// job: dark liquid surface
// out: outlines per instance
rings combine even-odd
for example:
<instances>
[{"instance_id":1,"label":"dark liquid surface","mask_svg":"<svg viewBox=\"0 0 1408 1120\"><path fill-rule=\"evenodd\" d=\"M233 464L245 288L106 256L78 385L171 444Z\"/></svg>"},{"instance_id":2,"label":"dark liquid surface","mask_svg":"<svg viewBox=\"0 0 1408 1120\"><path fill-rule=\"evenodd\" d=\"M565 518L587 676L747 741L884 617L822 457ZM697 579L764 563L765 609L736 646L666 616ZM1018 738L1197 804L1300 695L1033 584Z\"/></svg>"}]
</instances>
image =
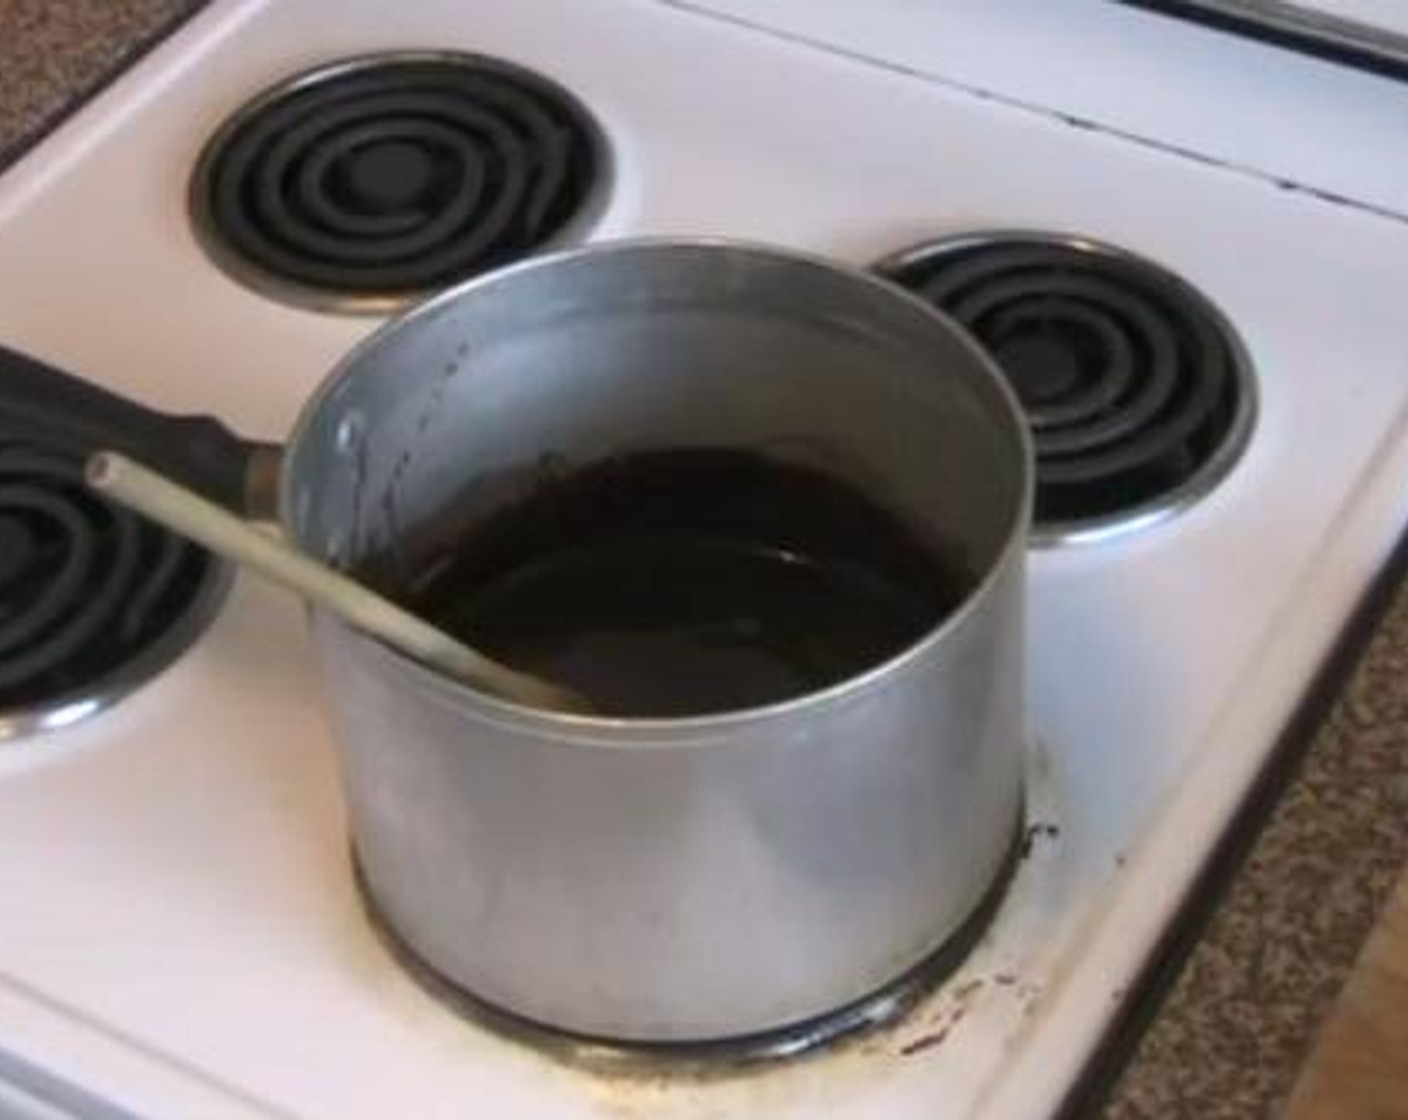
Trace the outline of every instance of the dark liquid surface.
<instances>
[{"instance_id":1,"label":"dark liquid surface","mask_svg":"<svg viewBox=\"0 0 1408 1120\"><path fill-rule=\"evenodd\" d=\"M819 473L736 452L684 451L637 454L589 467L553 481L510 509L449 534L455 547L415 582L411 609L488 654L584 693L603 714L645 717L697 715L779 702L838 682L887 660L936 625L967 593L973 578L949 551L928 545L860 493Z\"/></svg>"}]
</instances>

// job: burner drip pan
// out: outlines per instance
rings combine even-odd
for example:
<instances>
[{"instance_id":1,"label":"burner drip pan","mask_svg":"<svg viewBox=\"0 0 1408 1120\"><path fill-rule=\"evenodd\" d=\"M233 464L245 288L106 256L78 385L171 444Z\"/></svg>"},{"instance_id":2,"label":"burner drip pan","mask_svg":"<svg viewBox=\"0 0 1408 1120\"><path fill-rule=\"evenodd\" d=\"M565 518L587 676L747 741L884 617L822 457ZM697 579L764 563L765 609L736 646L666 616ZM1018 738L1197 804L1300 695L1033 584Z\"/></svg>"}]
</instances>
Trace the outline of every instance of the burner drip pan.
<instances>
[{"instance_id":1,"label":"burner drip pan","mask_svg":"<svg viewBox=\"0 0 1408 1120\"><path fill-rule=\"evenodd\" d=\"M0 741L74 723L105 708L166 667L194 640L213 616L229 583L230 570L190 543L94 496L84 485L80 463L60 451L0 432Z\"/></svg>"},{"instance_id":2,"label":"burner drip pan","mask_svg":"<svg viewBox=\"0 0 1408 1120\"><path fill-rule=\"evenodd\" d=\"M1024 405L1036 451L1037 481L1034 540L1045 545L1099 539L1163 520L1206 496L1234 466L1249 438L1255 410L1255 389L1246 352L1227 320L1199 291L1159 266L1118 249L1080 238L1024 233L965 235L921 245L879 262L876 270L962 323L991 354Z\"/></svg>"},{"instance_id":3,"label":"burner drip pan","mask_svg":"<svg viewBox=\"0 0 1408 1120\"><path fill-rule=\"evenodd\" d=\"M580 103L547 79L506 62L469 54L420 52L374 55L345 60L297 75L261 95L233 116L208 142L191 180L190 204L197 237L215 262L239 282L286 302L335 311L378 313L392 312L428 294L524 257L558 240L582 216L606 175L603 134Z\"/></svg>"}]
</instances>

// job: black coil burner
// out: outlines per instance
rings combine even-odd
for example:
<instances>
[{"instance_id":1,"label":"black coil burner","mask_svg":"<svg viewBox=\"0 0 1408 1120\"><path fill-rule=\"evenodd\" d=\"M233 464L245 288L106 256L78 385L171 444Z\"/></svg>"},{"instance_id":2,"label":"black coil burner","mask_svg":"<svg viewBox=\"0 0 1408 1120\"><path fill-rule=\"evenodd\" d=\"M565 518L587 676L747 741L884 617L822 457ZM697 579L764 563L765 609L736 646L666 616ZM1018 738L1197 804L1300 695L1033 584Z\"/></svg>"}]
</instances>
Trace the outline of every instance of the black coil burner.
<instances>
[{"instance_id":1,"label":"black coil burner","mask_svg":"<svg viewBox=\"0 0 1408 1120\"><path fill-rule=\"evenodd\" d=\"M203 151L191 183L191 205L197 233L216 262L239 281L288 301L343 311L388 311L465 278L521 258L553 240L580 214L605 170L604 143L594 121L568 93L538 75L506 63L471 55L418 53L359 57L297 75L254 100L220 129Z\"/></svg>"},{"instance_id":2,"label":"black coil burner","mask_svg":"<svg viewBox=\"0 0 1408 1120\"><path fill-rule=\"evenodd\" d=\"M1160 267L1116 249L1079 239L1019 234L994 234L950 239L921 246L881 262L877 269L955 318L989 351L1016 391L1026 411L1037 454L1036 539L1046 543L1099 538L1162 519L1206 494L1230 469L1248 440L1254 409L1254 388L1242 348L1226 320L1199 292Z\"/></svg>"},{"instance_id":3,"label":"black coil burner","mask_svg":"<svg viewBox=\"0 0 1408 1120\"><path fill-rule=\"evenodd\" d=\"M213 614L228 583L228 570L191 544L93 496L84 485L78 460L0 431L0 740L71 723L112 703L164 667L187 646Z\"/></svg>"}]
</instances>

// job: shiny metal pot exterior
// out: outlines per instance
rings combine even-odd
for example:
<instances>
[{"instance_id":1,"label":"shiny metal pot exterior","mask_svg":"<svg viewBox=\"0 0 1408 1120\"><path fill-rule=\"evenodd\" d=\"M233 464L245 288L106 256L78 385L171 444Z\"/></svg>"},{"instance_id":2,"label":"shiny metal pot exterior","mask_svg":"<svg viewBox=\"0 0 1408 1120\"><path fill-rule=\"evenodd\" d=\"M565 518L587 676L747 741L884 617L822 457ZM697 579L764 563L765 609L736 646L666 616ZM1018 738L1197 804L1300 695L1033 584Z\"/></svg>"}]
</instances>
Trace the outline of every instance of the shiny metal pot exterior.
<instances>
[{"instance_id":1,"label":"shiny metal pot exterior","mask_svg":"<svg viewBox=\"0 0 1408 1120\"><path fill-rule=\"evenodd\" d=\"M1022 805L1024 544L1031 499L1031 453L1017 405L986 357L949 321L883 281L808 257L736 243L674 241L607 244L530 261L448 292L380 331L342 363L305 411L284 457L280 500L283 528L316 555L393 574L418 571L446 547L443 526L511 503L552 471L627 451L698 446L744 448L822 468L854 484L928 538L961 551L978 576L965 603L936 629L885 664L826 690L766 708L670 721L592 718L519 708L453 683L315 611L313 628L342 759L355 850L376 907L412 952L450 983L520 1017L590 1036L651 1042L720 1039L779 1028L837 1008L880 987L940 947L988 889L1015 834Z\"/></svg>"}]
</instances>

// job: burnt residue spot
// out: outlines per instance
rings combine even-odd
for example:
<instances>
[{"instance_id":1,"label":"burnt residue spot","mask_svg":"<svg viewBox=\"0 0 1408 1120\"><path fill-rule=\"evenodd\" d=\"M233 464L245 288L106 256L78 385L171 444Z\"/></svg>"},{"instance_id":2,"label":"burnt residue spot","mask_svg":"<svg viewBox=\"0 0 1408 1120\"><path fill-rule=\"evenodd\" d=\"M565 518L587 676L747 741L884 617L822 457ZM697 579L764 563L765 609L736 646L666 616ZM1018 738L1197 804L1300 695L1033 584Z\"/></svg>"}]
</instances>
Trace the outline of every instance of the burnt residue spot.
<instances>
[{"instance_id":1,"label":"burnt residue spot","mask_svg":"<svg viewBox=\"0 0 1408 1120\"><path fill-rule=\"evenodd\" d=\"M967 1000L981 990L985 983L983 978L975 978L964 983L957 987L953 994L953 999L957 1002L961 1003Z\"/></svg>"},{"instance_id":2,"label":"burnt residue spot","mask_svg":"<svg viewBox=\"0 0 1408 1120\"><path fill-rule=\"evenodd\" d=\"M971 999L979 993L989 981L981 977L965 981L953 991L945 1013L939 1017L947 1017L936 1029L905 1044L898 1050L901 1055L908 1056L928 1050L941 1044L968 1014Z\"/></svg>"},{"instance_id":3,"label":"burnt residue spot","mask_svg":"<svg viewBox=\"0 0 1408 1120\"><path fill-rule=\"evenodd\" d=\"M993 976L993 982L1000 987L1011 987L1015 985L1018 979L1015 975L1007 973L1000 973Z\"/></svg>"},{"instance_id":4,"label":"burnt residue spot","mask_svg":"<svg viewBox=\"0 0 1408 1120\"><path fill-rule=\"evenodd\" d=\"M1053 840L1060 836L1060 826L1049 822L1034 822L1025 829L1019 851L1019 858L1024 860L1029 857L1038 840Z\"/></svg>"},{"instance_id":5,"label":"burnt residue spot","mask_svg":"<svg viewBox=\"0 0 1408 1120\"><path fill-rule=\"evenodd\" d=\"M950 1031L951 1026L946 1026L936 1031L923 1035L902 1047L900 1053L905 1056L911 1056L941 1045L946 1039Z\"/></svg>"}]
</instances>

